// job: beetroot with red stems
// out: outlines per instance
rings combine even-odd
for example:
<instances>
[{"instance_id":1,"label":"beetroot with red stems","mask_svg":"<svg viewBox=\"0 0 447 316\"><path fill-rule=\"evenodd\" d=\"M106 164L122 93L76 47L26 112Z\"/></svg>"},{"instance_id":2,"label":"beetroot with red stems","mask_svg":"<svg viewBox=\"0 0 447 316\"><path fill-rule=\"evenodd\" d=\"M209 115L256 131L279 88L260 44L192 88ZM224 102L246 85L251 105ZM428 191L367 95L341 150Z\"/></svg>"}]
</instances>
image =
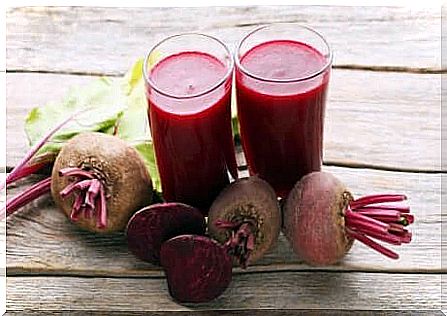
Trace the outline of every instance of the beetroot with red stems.
<instances>
[{"instance_id":1,"label":"beetroot with red stems","mask_svg":"<svg viewBox=\"0 0 447 316\"><path fill-rule=\"evenodd\" d=\"M276 242L278 238L281 224L280 211L276 195L272 187L265 181L253 175L252 177L240 179L234 182L221 192L210 208L208 220L208 227L210 236L226 246L228 251L243 268L261 258Z\"/></svg>"},{"instance_id":2,"label":"beetroot with red stems","mask_svg":"<svg viewBox=\"0 0 447 316\"><path fill-rule=\"evenodd\" d=\"M180 235L169 240L163 243L160 255L161 259L161 263L166 273L169 291L172 297L176 300L183 303L198 303L210 301L222 294L231 282L232 276L232 259L227 253L226 248L215 241L207 237L194 235Z\"/></svg>"},{"instance_id":3,"label":"beetroot with red stems","mask_svg":"<svg viewBox=\"0 0 447 316\"><path fill-rule=\"evenodd\" d=\"M413 215L409 214L409 206L388 204L402 201L406 199L405 195L395 194L371 195L355 199L340 180L328 172L314 172L305 176L297 183L288 196L283 209L284 213L284 232L295 253L308 264L317 266L334 264L343 258L352 246L354 240L358 240L384 255L394 259L398 258L397 254L381 245L372 239L398 245L411 242L411 233L405 227L414 221Z\"/></svg>"},{"instance_id":4,"label":"beetroot with red stems","mask_svg":"<svg viewBox=\"0 0 447 316\"><path fill-rule=\"evenodd\" d=\"M126 231L128 246L132 253L142 260L156 264L160 264L160 251L162 243L167 240L178 235L189 234L204 235L206 227L205 218L199 210L191 206L180 203L159 203L143 208L132 216L127 226Z\"/></svg>"},{"instance_id":5,"label":"beetroot with red stems","mask_svg":"<svg viewBox=\"0 0 447 316\"><path fill-rule=\"evenodd\" d=\"M135 149L117 137L101 133L86 132L75 136L62 148L55 161L52 173L51 186L51 193L56 204L72 221L82 228L94 232L108 233L123 230L134 212L144 206L150 204L152 197L152 182L144 162Z\"/></svg>"}]
</instances>

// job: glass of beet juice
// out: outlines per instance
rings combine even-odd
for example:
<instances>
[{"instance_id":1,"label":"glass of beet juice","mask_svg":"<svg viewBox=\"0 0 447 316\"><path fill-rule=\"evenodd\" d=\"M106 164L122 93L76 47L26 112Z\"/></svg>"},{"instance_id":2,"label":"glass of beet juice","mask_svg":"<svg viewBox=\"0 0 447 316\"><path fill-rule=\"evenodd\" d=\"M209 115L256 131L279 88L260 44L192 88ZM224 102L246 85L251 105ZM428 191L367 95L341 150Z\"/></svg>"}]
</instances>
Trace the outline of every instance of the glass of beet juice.
<instances>
[{"instance_id":1,"label":"glass of beet juice","mask_svg":"<svg viewBox=\"0 0 447 316\"><path fill-rule=\"evenodd\" d=\"M305 174L321 169L322 159L323 128L326 98L332 60L332 55L329 45L323 37L311 28L291 23L280 23L260 27L243 38L239 44L235 55L236 65L236 84L237 106L242 144L249 168L250 174L256 174L271 184L279 197L285 197L295 184Z\"/></svg>"},{"instance_id":2,"label":"glass of beet juice","mask_svg":"<svg viewBox=\"0 0 447 316\"><path fill-rule=\"evenodd\" d=\"M143 67L146 84L150 125L162 186L163 196L166 201L183 202L199 208L206 214L210 205L217 195L229 182L228 170L233 178L237 178L237 169L231 124L231 100L232 76L234 63L230 50L216 38L202 34L190 33L171 36L156 44L147 56Z\"/></svg>"}]
</instances>

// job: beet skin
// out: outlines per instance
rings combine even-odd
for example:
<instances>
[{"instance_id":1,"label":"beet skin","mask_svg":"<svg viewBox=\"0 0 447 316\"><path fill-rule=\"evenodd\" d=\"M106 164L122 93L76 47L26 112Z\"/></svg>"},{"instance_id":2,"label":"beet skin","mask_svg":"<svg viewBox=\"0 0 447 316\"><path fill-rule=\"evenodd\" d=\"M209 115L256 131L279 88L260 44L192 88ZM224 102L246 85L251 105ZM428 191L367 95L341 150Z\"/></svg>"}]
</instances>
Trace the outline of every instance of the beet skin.
<instances>
[{"instance_id":1,"label":"beet skin","mask_svg":"<svg viewBox=\"0 0 447 316\"><path fill-rule=\"evenodd\" d=\"M284 233L291 244L294 251L300 259L304 260L308 264L320 266L333 264L340 260L351 247L353 239L349 238L345 232L345 225L343 211L351 200L351 196L345 187L337 178L330 174L325 172L314 172L305 176L297 183L288 196L283 210L284 214Z\"/></svg>"},{"instance_id":2,"label":"beet skin","mask_svg":"<svg viewBox=\"0 0 447 316\"><path fill-rule=\"evenodd\" d=\"M102 133L85 132L73 137L61 150L55 161L52 173L51 188L52 196L56 204L72 221L82 228L94 232L106 233L124 230L129 219L135 211L151 203L153 193L151 179L143 160L137 151L123 140L115 136Z\"/></svg>"}]
</instances>

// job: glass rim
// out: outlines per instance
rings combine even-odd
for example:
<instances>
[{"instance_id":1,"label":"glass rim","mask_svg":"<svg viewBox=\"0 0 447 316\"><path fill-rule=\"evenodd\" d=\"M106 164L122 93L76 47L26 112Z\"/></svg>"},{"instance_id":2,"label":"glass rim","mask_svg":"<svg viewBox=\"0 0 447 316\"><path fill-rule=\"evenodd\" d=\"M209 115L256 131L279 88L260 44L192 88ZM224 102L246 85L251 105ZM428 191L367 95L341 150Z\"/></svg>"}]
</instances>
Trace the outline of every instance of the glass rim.
<instances>
[{"instance_id":1,"label":"glass rim","mask_svg":"<svg viewBox=\"0 0 447 316\"><path fill-rule=\"evenodd\" d=\"M224 42L213 36L197 32L186 32L172 35L167 37L160 41L151 48L146 56L144 60L143 67L143 75L146 83L152 88L159 93L167 97L177 99L189 99L198 97L203 96L213 91L226 82L233 72L234 68L234 59L233 55L228 47ZM228 55L230 60L230 63L228 69L221 79L215 84L209 88L204 91L195 94L189 95L177 95L164 91L158 87L148 74L147 69L149 58L154 51L161 45L167 41L179 37L186 36L188 35L195 35L202 36L215 41L223 47Z\"/></svg>"},{"instance_id":2,"label":"glass rim","mask_svg":"<svg viewBox=\"0 0 447 316\"><path fill-rule=\"evenodd\" d=\"M293 83L305 81L313 78L325 72L332 65L333 53L331 47L328 42L323 35L311 27L300 23L280 22L260 26L251 31L239 41L234 54L235 66L245 74L254 79L267 82L278 83ZM278 25L289 25L306 29L316 35L321 39L328 50L328 57L326 63L317 71L305 76L295 78L279 79L269 78L256 75L252 73L243 66L240 61L239 54L242 45L250 36L259 31L266 28L271 27Z\"/></svg>"}]
</instances>

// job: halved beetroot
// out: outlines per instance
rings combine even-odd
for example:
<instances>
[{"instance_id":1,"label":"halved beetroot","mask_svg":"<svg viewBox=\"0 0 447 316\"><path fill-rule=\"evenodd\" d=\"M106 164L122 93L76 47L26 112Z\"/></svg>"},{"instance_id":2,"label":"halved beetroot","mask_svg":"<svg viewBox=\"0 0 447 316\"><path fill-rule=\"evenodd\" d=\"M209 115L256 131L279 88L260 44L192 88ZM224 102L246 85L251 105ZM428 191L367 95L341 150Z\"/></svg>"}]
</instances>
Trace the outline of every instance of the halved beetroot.
<instances>
[{"instance_id":1,"label":"halved beetroot","mask_svg":"<svg viewBox=\"0 0 447 316\"><path fill-rule=\"evenodd\" d=\"M161 203L149 206L142 209L134 214L129 221L126 230L127 241L129 249L134 255L143 260L155 264L160 264L160 249L163 242L175 236L186 234L192 234L201 235L205 233L206 227L205 219L199 210L191 206L180 203Z\"/></svg>"},{"instance_id":2,"label":"halved beetroot","mask_svg":"<svg viewBox=\"0 0 447 316\"><path fill-rule=\"evenodd\" d=\"M223 293L230 283L232 278L232 259L227 253L226 248L214 240L204 236L190 235L182 235L173 238L163 243L161 250L161 263L166 273L169 291L172 297L180 302L187 303L197 303L210 301Z\"/></svg>"}]
</instances>

